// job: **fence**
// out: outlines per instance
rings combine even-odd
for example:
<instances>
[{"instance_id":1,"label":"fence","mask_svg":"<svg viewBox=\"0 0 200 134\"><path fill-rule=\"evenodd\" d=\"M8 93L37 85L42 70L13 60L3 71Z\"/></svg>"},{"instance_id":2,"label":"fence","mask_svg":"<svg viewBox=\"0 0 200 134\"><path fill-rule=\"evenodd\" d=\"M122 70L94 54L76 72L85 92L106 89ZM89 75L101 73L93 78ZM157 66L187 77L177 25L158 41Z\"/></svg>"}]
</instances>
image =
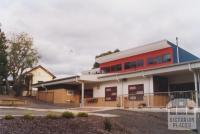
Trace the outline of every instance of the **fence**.
<instances>
[{"instance_id":1,"label":"fence","mask_svg":"<svg viewBox=\"0 0 200 134\"><path fill-rule=\"evenodd\" d=\"M38 92L37 96L35 97L38 99L42 101L49 102L50 103L54 103L54 93L52 92Z\"/></svg>"},{"instance_id":2,"label":"fence","mask_svg":"<svg viewBox=\"0 0 200 134\"><path fill-rule=\"evenodd\" d=\"M106 101L104 97L93 98L89 98L85 99L85 105L88 106L100 106L119 107L129 108L144 107L166 107L169 102L174 100L177 99L188 99L195 102L195 91L177 91L173 92L157 92L153 93L135 94L125 94L117 97L116 100L112 101Z\"/></svg>"}]
</instances>

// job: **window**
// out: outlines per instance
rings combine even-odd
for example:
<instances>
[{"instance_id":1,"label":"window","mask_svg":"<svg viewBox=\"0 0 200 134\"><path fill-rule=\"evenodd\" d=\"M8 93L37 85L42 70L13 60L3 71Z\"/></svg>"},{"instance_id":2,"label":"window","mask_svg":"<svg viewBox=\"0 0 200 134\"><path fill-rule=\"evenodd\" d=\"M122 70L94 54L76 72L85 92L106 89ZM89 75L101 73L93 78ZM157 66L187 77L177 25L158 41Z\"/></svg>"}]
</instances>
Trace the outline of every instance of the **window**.
<instances>
[{"instance_id":1,"label":"window","mask_svg":"<svg viewBox=\"0 0 200 134\"><path fill-rule=\"evenodd\" d=\"M84 94L84 98L93 98L93 89L85 89Z\"/></svg>"},{"instance_id":2,"label":"window","mask_svg":"<svg viewBox=\"0 0 200 134\"><path fill-rule=\"evenodd\" d=\"M163 57L159 56L155 58L155 62L158 64L162 63L162 58Z\"/></svg>"},{"instance_id":3,"label":"window","mask_svg":"<svg viewBox=\"0 0 200 134\"><path fill-rule=\"evenodd\" d=\"M148 58L147 62L148 62L149 65L154 64L154 59L152 58Z\"/></svg>"},{"instance_id":4,"label":"window","mask_svg":"<svg viewBox=\"0 0 200 134\"><path fill-rule=\"evenodd\" d=\"M170 62L171 60L171 55L170 54L166 54L164 55L163 56L163 62Z\"/></svg>"},{"instance_id":5,"label":"window","mask_svg":"<svg viewBox=\"0 0 200 134\"><path fill-rule=\"evenodd\" d=\"M117 97L117 87L106 87L105 90L105 101L116 101Z\"/></svg>"},{"instance_id":6,"label":"window","mask_svg":"<svg viewBox=\"0 0 200 134\"><path fill-rule=\"evenodd\" d=\"M104 73L109 73L110 71L110 67L104 67L101 69L103 72Z\"/></svg>"},{"instance_id":7,"label":"window","mask_svg":"<svg viewBox=\"0 0 200 134\"><path fill-rule=\"evenodd\" d=\"M145 66L144 65L144 61L142 60L137 60L136 62L136 66L139 67Z\"/></svg>"},{"instance_id":8,"label":"window","mask_svg":"<svg viewBox=\"0 0 200 134\"><path fill-rule=\"evenodd\" d=\"M119 64L111 66L111 71L113 72L117 71L121 71L122 69L121 64Z\"/></svg>"},{"instance_id":9,"label":"window","mask_svg":"<svg viewBox=\"0 0 200 134\"><path fill-rule=\"evenodd\" d=\"M159 64L163 62L162 60L162 56L158 56L153 58L148 58L148 63L149 65L154 64Z\"/></svg>"},{"instance_id":10,"label":"window","mask_svg":"<svg viewBox=\"0 0 200 134\"><path fill-rule=\"evenodd\" d=\"M143 100L144 94L144 85L143 84L140 84L136 85L129 85L128 88L129 100Z\"/></svg>"},{"instance_id":11,"label":"window","mask_svg":"<svg viewBox=\"0 0 200 134\"><path fill-rule=\"evenodd\" d=\"M67 95L71 95L70 96L74 95L74 91L72 90L67 90Z\"/></svg>"},{"instance_id":12,"label":"window","mask_svg":"<svg viewBox=\"0 0 200 134\"><path fill-rule=\"evenodd\" d=\"M126 62L125 65L125 69L135 68L136 66L136 62L134 61L132 62Z\"/></svg>"}]
</instances>

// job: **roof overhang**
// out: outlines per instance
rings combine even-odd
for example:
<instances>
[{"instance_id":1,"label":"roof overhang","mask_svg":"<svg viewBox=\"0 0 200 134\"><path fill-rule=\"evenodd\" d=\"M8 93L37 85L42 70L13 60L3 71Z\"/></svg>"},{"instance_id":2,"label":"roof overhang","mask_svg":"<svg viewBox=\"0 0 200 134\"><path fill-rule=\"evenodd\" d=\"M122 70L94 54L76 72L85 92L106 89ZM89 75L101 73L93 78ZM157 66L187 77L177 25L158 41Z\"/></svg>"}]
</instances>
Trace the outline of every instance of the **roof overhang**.
<instances>
[{"instance_id":1,"label":"roof overhang","mask_svg":"<svg viewBox=\"0 0 200 134\"><path fill-rule=\"evenodd\" d=\"M200 61L198 60L199 61L187 62L179 64L176 64L163 67L151 69L139 71L127 73L119 74L114 74L107 76L99 77L99 80L102 81L106 81L117 80L129 78L143 77L162 74L169 73L171 73L181 71L191 71L191 72L195 70L200 69Z\"/></svg>"},{"instance_id":2,"label":"roof overhang","mask_svg":"<svg viewBox=\"0 0 200 134\"><path fill-rule=\"evenodd\" d=\"M89 83L95 83L99 82L98 77L99 76L105 76L103 75L99 74L101 75L85 75L77 76L79 75L75 76L69 77L58 79L53 80L39 83L35 84L32 85L34 89L35 88L49 86L59 85L63 84L64 86L64 84L75 85L79 85L82 83L80 82Z\"/></svg>"},{"instance_id":3,"label":"roof overhang","mask_svg":"<svg viewBox=\"0 0 200 134\"><path fill-rule=\"evenodd\" d=\"M35 88L49 86L57 85L62 84L78 84L78 80L80 79L80 76L73 76L71 77L70 77L58 79L53 80L39 83L33 84L32 87Z\"/></svg>"}]
</instances>

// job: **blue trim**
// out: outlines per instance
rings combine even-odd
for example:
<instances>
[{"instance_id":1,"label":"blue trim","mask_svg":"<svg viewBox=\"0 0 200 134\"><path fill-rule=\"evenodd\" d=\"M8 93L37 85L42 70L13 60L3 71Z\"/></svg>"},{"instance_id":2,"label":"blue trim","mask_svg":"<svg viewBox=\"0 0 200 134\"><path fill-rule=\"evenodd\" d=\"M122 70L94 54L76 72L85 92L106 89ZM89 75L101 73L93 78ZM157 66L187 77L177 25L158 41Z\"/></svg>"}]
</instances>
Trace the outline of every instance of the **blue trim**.
<instances>
[{"instance_id":1,"label":"blue trim","mask_svg":"<svg viewBox=\"0 0 200 134\"><path fill-rule=\"evenodd\" d=\"M183 62L196 60L200 59L200 58L194 55L187 51L182 48L179 47L179 58L180 62ZM174 63L177 63L177 45L174 44L168 41L167 41L169 45L171 45L173 49L173 52L174 56L173 57Z\"/></svg>"}]
</instances>

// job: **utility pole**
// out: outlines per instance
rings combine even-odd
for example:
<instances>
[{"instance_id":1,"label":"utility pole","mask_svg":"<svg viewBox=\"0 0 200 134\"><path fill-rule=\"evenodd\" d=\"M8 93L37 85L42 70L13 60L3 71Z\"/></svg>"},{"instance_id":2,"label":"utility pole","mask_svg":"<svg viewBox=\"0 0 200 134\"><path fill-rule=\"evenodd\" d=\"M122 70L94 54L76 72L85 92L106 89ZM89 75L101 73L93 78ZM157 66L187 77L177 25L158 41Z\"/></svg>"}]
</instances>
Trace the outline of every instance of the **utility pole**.
<instances>
[{"instance_id":1,"label":"utility pole","mask_svg":"<svg viewBox=\"0 0 200 134\"><path fill-rule=\"evenodd\" d=\"M179 48L179 46L178 37L176 37L176 41L177 51L177 62L179 65L180 61Z\"/></svg>"}]
</instances>

